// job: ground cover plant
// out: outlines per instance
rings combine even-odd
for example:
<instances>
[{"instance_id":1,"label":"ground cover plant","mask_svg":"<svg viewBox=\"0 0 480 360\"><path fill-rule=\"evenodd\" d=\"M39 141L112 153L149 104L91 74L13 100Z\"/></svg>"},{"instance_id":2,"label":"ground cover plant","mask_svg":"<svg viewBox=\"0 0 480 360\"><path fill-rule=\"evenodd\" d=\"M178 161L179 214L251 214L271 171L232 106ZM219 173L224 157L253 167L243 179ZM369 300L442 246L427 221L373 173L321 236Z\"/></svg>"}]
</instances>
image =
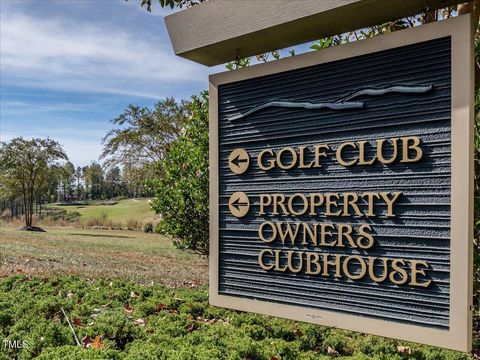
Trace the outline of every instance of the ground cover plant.
<instances>
[{"instance_id":1,"label":"ground cover plant","mask_svg":"<svg viewBox=\"0 0 480 360\"><path fill-rule=\"evenodd\" d=\"M467 354L340 330L264 316L233 311L209 306L206 286L188 289L174 289L158 285L143 285L121 280L91 280L70 276L33 277L23 274L0 279L0 337L11 341L24 339L29 345L22 349L4 349L0 359L155 359L261 359L272 360L295 359L386 359L451 360L470 359ZM72 325L73 331L69 327L67 318Z\"/></svg>"}]
</instances>

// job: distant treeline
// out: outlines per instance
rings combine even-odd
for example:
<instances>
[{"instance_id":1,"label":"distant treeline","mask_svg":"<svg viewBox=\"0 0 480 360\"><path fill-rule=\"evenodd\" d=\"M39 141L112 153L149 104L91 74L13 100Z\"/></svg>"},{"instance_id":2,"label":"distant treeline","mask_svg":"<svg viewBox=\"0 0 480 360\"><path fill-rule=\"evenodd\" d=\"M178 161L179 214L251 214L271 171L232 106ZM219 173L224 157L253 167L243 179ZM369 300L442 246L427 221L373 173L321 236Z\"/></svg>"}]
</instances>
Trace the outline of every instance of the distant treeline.
<instances>
[{"instance_id":1,"label":"distant treeline","mask_svg":"<svg viewBox=\"0 0 480 360\"><path fill-rule=\"evenodd\" d=\"M34 204L33 213L42 214L42 204L61 202L65 203L80 202L92 200L102 200L116 198L129 198L148 197L152 196L152 190L144 184L144 177L143 170L139 168L124 167L122 169L118 166L111 167L107 169L95 162L87 166L74 168L76 167L68 160L62 167L54 168L54 172L43 190L37 196L34 200ZM0 199L0 215L6 218L15 217L20 217L25 214L25 206L21 196L17 197Z\"/></svg>"},{"instance_id":2,"label":"distant treeline","mask_svg":"<svg viewBox=\"0 0 480 360\"><path fill-rule=\"evenodd\" d=\"M52 177L41 199L42 202L66 202L109 199L118 197L131 198L151 196L152 192L148 187L144 185L145 175L143 169L124 166L121 168L117 166L106 168L95 162L83 167L76 167L68 160L61 169L59 167L57 176Z\"/></svg>"}]
</instances>

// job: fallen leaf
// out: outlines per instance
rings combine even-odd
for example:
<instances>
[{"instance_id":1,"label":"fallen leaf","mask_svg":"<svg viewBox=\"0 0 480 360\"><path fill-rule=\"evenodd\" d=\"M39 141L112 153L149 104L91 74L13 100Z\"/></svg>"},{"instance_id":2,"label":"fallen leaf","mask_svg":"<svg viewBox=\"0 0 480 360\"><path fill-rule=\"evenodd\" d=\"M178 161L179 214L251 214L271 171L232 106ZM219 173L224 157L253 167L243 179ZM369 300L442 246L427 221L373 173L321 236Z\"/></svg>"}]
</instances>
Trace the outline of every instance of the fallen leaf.
<instances>
[{"instance_id":1,"label":"fallen leaf","mask_svg":"<svg viewBox=\"0 0 480 360\"><path fill-rule=\"evenodd\" d=\"M275 356L273 356L269 359L272 360L280 360Z\"/></svg>"},{"instance_id":2,"label":"fallen leaf","mask_svg":"<svg viewBox=\"0 0 480 360\"><path fill-rule=\"evenodd\" d=\"M87 348L87 347L91 346L92 342L92 338L91 340L90 336L87 335L81 339L81 343L83 347Z\"/></svg>"},{"instance_id":3,"label":"fallen leaf","mask_svg":"<svg viewBox=\"0 0 480 360\"><path fill-rule=\"evenodd\" d=\"M131 291L130 296L132 298L137 298L139 296L138 293L137 293L133 291Z\"/></svg>"},{"instance_id":4,"label":"fallen leaf","mask_svg":"<svg viewBox=\"0 0 480 360\"><path fill-rule=\"evenodd\" d=\"M113 282L112 281L109 283L109 287L112 287L113 286Z\"/></svg>"},{"instance_id":5,"label":"fallen leaf","mask_svg":"<svg viewBox=\"0 0 480 360\"><path fill-rule=\"evenodd\" d=\"M72 291L69 291L66 296L69 300L72 296L73 298L73 294L74 295Z\"/></svg>"},{"instance_id":6,"label":"fallen leaf","mask_svg":"<svg viewBox=\"0 0 480 360\"><path fill-rule=\"evenodd\" d=\"M338 356L340 355L338 351L337 351L333 348L329 346L328 345L327 352L327 353L333 356Z\"/></svg>"},{"instance_id":7,"label":"fallen leaf","mask_svg":"<svg viewBox=\"0 0 480 360\"><path fill-rule=\"evenodd\" d=\"M103 347L103 343L101 338L100 336L96 336L91 345L94 349L101 349Z\"/></svg>"},{"instance_id":8,"label":"fallen leaf","mask_svg":"<svg viewBox=\"0 0 480 360\"><path fill-rule=\"evenodd\" d=\"M195 323L190 323L187 328L190 333L194 331L195 329Z\"/></svg>"},{"instance_id":9,"label":"fallen leaf","mask_svg":"<svg viewBox=\"0 0 480 360\"><path fill-rule=\"evenodd\" d=\"M125 305L124 303L124 310L129 317L131 316L134 310L127 302Z\"/></svg>"},{"instance_id":10,"label":"fallen leaf","mask_svg":"<svg viewBox=\"0 0 480 360\"><path fill-rule=\"evenodd\" d=\"M303 333L299 328L297 328L294 333L296 335L294 336L300 337L304 334Z\"/></svg>"},{"instance_id":11,"label":"fallen leaf","mask_svg":"<svg viewBox=\"0 0 480 360\"><path fill-rule=\"evenodd\" d=\"M141 326L145 326L146 322L147 321L141 318L138 319L134 320L134 324Z\"/></svg>"},{"instance_id":12,"label":"fallen leaf","mask_svg":"<svg viewBox=\"0 0 480 360\"><path fill-rule=\"evenodd\" d=\"M399 351L400 353L409 354L409 356L412 352L411 348L408 346L399 346L401 345L397 346L397 351Z\"/></svg>"},{"instance_id":13,"label":"fallen leaf","mask_svg":"<svg viewBox=\"0 0 480 360\"><path fill-rule=\"evenodd\" d=\"M159 312L165 309L167 309L167 305L163 304L164 303L160 303L156 305L156 311Z\"/></svg>"},{"instance_id":14,"label":"fallen leaf","mask_svg":"<svg viewBox=\"0 0 480 360\"><path fill-rule=\"evenodd\" d=\"M72 320L73 325L77 326L81 326L83 325L81 319L77 317L74 317Z\"/></svg>"}]
</instances>

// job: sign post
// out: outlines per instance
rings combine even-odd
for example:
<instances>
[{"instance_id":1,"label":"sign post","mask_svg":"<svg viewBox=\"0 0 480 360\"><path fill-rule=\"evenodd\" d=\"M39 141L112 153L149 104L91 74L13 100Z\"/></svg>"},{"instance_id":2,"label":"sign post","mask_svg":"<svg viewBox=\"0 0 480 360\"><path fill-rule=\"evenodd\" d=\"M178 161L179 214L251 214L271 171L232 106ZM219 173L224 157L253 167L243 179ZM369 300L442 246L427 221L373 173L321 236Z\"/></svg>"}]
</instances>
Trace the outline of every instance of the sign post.
<instances>
[{"instance_id":1,"label":"sign post","mask_svg":"<svg viewBox=\"0 0 480 360\"><path fill-rule=\"evenodd\" d=\"M473 73L472 22L470 14L362 41L210 76L210 304L466 351L471 349L473 189Z\"/></svg>"}]
</instances>

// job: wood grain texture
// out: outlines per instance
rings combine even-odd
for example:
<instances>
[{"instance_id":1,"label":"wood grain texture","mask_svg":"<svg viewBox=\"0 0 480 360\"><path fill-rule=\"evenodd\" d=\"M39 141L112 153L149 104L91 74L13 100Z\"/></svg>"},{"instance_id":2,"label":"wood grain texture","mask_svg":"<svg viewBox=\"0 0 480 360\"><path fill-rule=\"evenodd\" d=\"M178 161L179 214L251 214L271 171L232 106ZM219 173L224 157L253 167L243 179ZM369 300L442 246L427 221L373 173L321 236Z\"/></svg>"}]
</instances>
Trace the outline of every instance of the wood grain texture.
<instances>
[{"instance_id":1,"label":"wood grain texture","mask_svg":"<svg viewBox=\"0 0 480 360\"><path fill-rule=\"evenodd\" d=\"M419 13L428 5L430 10L463 2L459 0L306 0L244 0L240 1L224 0L210 0L204 3L165 17L166 24L175 54L193 61L209 66L225 63L239 57L245 57L310 41L323 37L357 29Z\"/></svg>"}]
</instances>

